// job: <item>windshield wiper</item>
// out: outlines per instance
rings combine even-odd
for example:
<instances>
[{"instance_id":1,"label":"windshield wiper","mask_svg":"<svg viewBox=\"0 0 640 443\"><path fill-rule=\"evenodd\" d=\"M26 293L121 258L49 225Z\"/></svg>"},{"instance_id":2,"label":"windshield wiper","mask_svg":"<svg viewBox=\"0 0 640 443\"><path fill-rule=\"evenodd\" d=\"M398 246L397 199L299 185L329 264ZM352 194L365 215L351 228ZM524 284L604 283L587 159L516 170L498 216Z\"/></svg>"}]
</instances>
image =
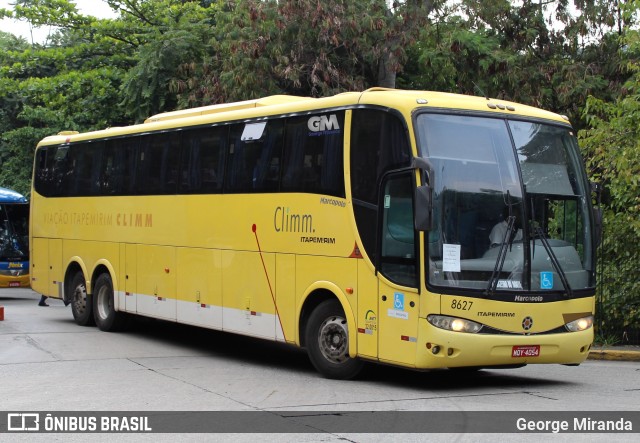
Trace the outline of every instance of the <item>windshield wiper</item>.
<instances>
[{"instance_id":1,"label":"windshield wiper","mask_svg":"<svg viewBox=\"0 0 640 443\"><path fill-rule=\"evenodd\" d=\"M507 252L507 247L511 244L514 237L513 233L516 217L510 214L507 218L507 228L500 244L500 246L497 259L485 293L488 295L492 295L495 293L499 279L499 275L502 271Z\"/></svg>"},{"instance_id":2,"label":"windshield wiper","mask_svg":"<svg viewBox=\"0 0 640 443\"><path fill-rule=\"evenodd\" d=\"M571 297L573 296L573 292L567 279L566 274L562 268L546 237L542 228L536 226L535 231L536 237L540 238L541 242L543 245L547 253L554 268L558 274L567 294ZM535 237L534 239L534 246L535 244Z\"/></svg>"}]
</instances>

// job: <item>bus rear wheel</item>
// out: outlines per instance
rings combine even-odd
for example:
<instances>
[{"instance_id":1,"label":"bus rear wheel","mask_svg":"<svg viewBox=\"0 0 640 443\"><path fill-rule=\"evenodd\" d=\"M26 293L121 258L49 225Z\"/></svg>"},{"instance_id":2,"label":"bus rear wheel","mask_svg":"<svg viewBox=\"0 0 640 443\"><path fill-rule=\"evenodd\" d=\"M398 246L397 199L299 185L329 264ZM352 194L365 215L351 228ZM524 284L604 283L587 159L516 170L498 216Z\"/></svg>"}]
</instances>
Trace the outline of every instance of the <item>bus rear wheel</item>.
<instances>
[{"instance_id":1,"label":"bus rear wheel","mask_svg":"<svg viewBox=\"0 0 640 443\"><path fill-rule=\"evenodd\" d=\"M306 345L309 358L316 369L325 377L335 379L350 379L356 377L363 367L363 362L348 356L348 335L347 322L342 308L338 300L332 299L320 303L311 314L308 321L306 331Z\"/></svg>"},{"instance_id":2,"label":"bus rear wheel","mask_svg":"<svg viewBox=\"0 0 640 443\"><path fill-rule=\"evenodd\" d=\"M76 323L81 326L90 326L94 324L91 297L86 290L86 283L82 272L78 272L74 274L69 287L70 294L68 298L71 303L72 314Z\"/></svg>"},{"instance_id":3,"label":"bus rear wheel","mask_svg":"<svg viewBox=\"0 0 640 443\"><path fill-rule=\"evenodd\" d=\"M103 331L117 331L123 328L125 321L125 314L115 310L114 301L114 294L112 281L109 274L103 273L97 278L93 292L93 308L95 321L99 329Z\"/></svg>"}]
</instances>

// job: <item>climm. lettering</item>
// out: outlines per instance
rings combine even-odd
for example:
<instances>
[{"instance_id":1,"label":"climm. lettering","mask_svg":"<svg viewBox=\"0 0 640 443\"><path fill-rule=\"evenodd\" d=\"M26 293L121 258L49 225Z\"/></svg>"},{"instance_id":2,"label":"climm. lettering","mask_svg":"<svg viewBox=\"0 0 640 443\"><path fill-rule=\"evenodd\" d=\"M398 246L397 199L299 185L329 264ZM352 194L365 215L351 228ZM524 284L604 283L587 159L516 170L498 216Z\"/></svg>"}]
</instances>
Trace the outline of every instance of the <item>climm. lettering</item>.
<instances>
[{"instance_id":1,"label":"climm. lettering","mask_svg":"<svg viewBox=\"0 0 640 443\"><path fill-rule=\"evenodd\" d=\"M275 210L274 215L274 228L276 232L310 233L315 231L313 228L313 217L309 214L298 214L294 213L287 207L282 207L278 206Z\"/></svg>"},{"instance_id":2,"label":"climm. lettering","mask_svg":"<svg viewBox=\"0 0 640 443\"><path fill-rule=\"evenodd\" d=\"M128 227L152 227L153 224L152 215L151 213L142 214L144 213L118 213L116 216L116 222L117 226Z\"/></svg>"}]
</instances>

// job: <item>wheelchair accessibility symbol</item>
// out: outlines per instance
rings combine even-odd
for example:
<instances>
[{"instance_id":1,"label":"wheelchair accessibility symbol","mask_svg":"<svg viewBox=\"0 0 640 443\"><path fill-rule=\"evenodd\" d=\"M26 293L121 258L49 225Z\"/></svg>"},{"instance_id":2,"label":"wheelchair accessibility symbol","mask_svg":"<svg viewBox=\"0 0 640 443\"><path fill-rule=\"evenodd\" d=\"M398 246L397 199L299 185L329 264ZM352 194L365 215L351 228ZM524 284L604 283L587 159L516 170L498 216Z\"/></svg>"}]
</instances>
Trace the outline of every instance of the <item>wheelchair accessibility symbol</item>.
<instances>
[{"instance_id":1,"label":"wheelchair accessibility symbol","mask_svg":"<svg viewBox=\"0 0 640 443\"><path fill-rule=\"evenodd\" d=\"M541 272L540 275L540 289L547 290L553 289L553 273L551 272Z\"/></svg>"},{"instance_id":2,"label":"wheelchair accessibility symbol","mask_svg":"<svg viewBox=\"0 0 640 443\"><path fill-rule=\"evenodd\" d=\"M397 310L404 311L404 294L402 293L394 293L394 309Z\"/></svg>"}]
</instances>

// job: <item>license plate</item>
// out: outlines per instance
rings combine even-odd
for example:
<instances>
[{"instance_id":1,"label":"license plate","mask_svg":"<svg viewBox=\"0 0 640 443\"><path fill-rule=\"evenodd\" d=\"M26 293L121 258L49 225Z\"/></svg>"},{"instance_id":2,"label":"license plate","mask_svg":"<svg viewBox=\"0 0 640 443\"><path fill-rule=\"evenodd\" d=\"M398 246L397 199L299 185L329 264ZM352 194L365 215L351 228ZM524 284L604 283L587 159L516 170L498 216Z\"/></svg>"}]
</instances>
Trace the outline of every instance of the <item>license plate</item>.
<instances>
[{"instance_id":1,"label":"license plate","mask_svg":"<svg viewBox=\"0 0 640 443\"><path fill-rule=\"evenodd\" d=\"M20 282L9 282L9 287L18 287L20 286Z\"/></svg>"},{"instance_id":2,"label":"license plate","mask_svg":"<svg viewBox=\"0 0 640 443\"><path fill-rule=\"evenodd\" d=\"M540 345L532 345L528 346L512 346L512 358L525 357L538 357L540 354Z\"/></svg>"}]
</instances>

